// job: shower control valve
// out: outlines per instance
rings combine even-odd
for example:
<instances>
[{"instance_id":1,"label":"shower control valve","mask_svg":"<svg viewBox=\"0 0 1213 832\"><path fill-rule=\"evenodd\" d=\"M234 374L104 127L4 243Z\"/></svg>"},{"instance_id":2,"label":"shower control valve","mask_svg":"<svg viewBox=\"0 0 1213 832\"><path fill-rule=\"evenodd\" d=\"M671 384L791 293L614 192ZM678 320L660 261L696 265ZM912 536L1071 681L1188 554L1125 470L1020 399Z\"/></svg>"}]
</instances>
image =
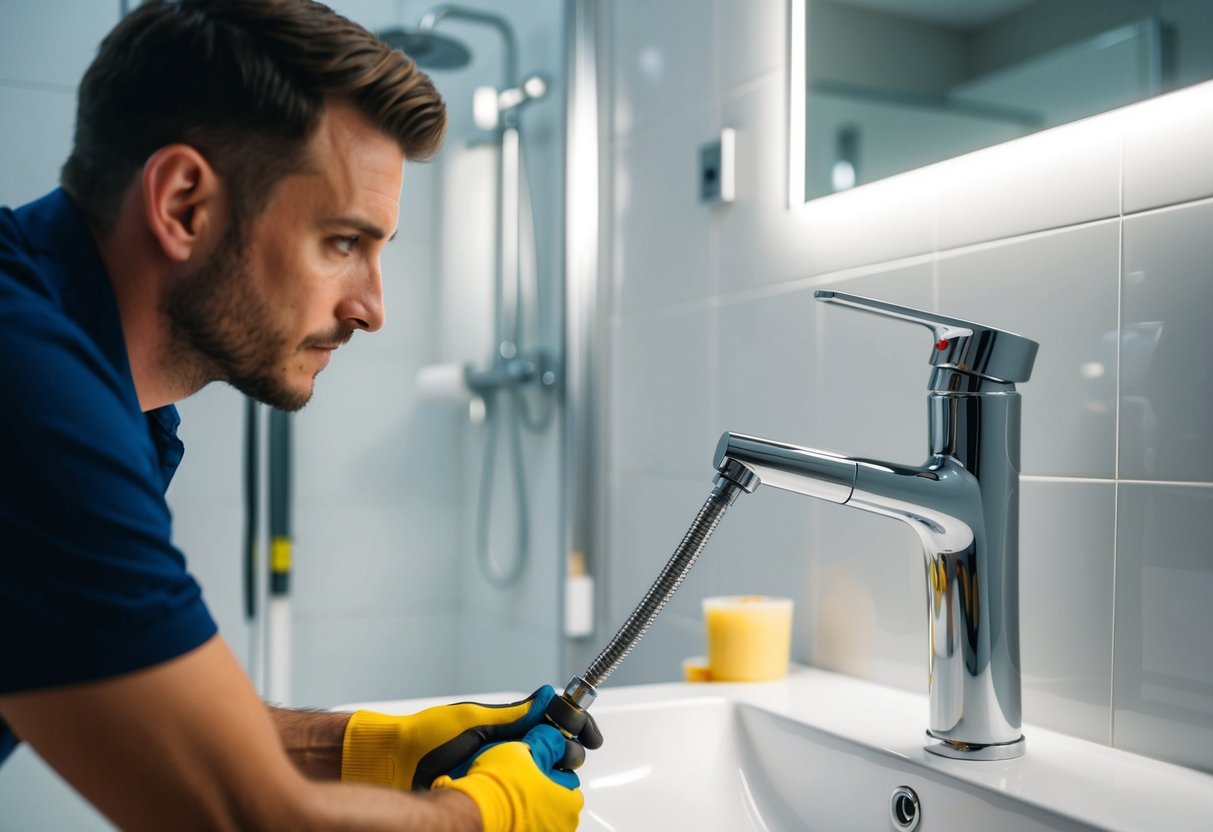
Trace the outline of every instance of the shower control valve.
<instances>
[{"instance_id":1,"label":"shower control valve","mask_svg":"<svg viewBox=\"0 0 1213 832\"><path fill-rule=\"evenodd\" d=\"M515 110L530 101L541 99L548 93L548 82L540 75L534 74L525 78L519 86L500 90L490 86L483 86L475 89L473 95L473 120L476 127L483 130L494 130L500 125L501 115Z\"/></svg>"}]
</instances>

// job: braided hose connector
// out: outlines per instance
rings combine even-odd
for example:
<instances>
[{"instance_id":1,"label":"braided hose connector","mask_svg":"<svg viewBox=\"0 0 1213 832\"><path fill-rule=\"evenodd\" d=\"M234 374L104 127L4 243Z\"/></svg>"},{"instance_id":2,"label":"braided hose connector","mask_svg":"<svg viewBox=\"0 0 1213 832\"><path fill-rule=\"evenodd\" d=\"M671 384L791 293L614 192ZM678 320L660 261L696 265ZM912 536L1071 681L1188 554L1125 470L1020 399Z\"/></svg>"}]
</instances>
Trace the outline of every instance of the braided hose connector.
<instances>
[{"instance_id":1,"label":"braided hose connector","mask_svg":"<svg viewBox=\"0 0 1213 832\"><path fill-rule=\"evenodd\" d=\"M721 476L717 487L705 502L681 542L644 597L616 634L590 665L582 678L595 689L609 677L645 634L685 579L725 513L743 488Z\"/></svg>"},{"instance_id":2,"label":"braided hose connector","mask_svg":"<svg viewBox=\"0 0 1213 832\"><path fill-rule=\"evenodd\" d=\"M752 492L758 485L758 478L745 466L726 459L721 465L711 493L680 543L640 603L582 676L574 676L560 695L554 697L545 711L545 718L569 736L575 736L586 720L585 711L597 696L596 688L604 682L627 656L643 636L685 579L725 513L742 492ZM567 756L557 765L566 769L576 768L584 758L583 749L578 756Z\"/></svg>"}]
</instances>

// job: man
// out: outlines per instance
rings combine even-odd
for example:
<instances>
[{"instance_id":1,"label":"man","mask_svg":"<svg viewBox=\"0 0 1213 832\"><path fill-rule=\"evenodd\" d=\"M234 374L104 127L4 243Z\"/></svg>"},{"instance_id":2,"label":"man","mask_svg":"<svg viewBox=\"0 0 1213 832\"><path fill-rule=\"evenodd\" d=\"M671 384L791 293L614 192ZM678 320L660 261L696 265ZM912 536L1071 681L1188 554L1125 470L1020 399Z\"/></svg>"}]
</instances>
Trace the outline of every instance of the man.
<instances>
[{"instance_id":1,"label":"man","mask_svg":"<svg viewBox=\"0 0 1213 832\"><path fill-rule=\"evenodd\" d=\"M297 410L311 398L315 377L355 331L375 332L384 323L379 254L395 231L404 162L436 153L445 128L445 107L426 75L359 27L312 0L152 0L126 17L104 41L80 88L75 143L57 191L17 210L0 213L0 622L0 761L24 740L119 827L133 829L573 829L583 802L575 775L557 768L567 740L542 720L551 687L510 706L453 705L398 719L377 714L309 714L267 709L218 633L180 553L172 547L164 492L182 454L173 403L220 379L274 407ZM590 747L601 741L592 723L581 736Z\"/></svg>"}]
</instances>

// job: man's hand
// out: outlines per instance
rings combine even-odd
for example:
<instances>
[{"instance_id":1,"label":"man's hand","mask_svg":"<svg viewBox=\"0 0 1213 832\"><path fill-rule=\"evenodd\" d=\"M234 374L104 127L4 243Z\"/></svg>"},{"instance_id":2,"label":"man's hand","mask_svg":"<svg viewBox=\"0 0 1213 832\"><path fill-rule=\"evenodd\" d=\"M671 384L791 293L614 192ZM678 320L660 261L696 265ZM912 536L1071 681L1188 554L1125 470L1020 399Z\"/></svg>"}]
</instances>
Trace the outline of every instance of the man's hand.
<instances>
[{"instance_id":1,"label":"man's hand","mask_svg":"<svg viewBox=\"0 0 1213 832\"><path fill-rule=\"evenodd\" d=\"M356 711L347 724L343 746L341 776L343 781L389 785L404 790L427 790L439 775L449 774L488 745L520 739L544 721L543 712L555 694L551 685L543 685L525 700L504 705L488 705L470 702L434 707L409 716L390 716L369 711ZM602 743L595 724L586 726L587 743ZM578 746L575 740L561 741ZM565 753L563 744L558 759Z\"/></svg>"},{"instance_id":2,"label":"man's hand","mask_svg":"<svg viewBox=\"0 0 1213 832\"><path fill-rule=\"evenodd\" d=\"M577 774L554 767L565 752L566 738L551 725L540 725L526 734L522 741L506 742L489 747L474 758L466 774L456 780L449 776L441 776L432 784L435 790L450 789L460 791L472 798L480 810L484 832L525 832L529 830L560 832L577 828L584 801Z\"/></svg>"}]
</instances>

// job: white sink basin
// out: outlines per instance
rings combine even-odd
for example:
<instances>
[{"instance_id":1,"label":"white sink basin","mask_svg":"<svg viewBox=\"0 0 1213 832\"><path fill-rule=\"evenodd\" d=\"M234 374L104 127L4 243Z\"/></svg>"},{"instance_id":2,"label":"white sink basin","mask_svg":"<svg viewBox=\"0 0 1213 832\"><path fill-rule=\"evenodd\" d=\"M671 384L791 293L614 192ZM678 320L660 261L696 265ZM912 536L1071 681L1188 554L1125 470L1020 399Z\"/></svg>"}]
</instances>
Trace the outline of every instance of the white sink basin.
<instances>
[{"instance_id":1,"label":"white sink basin","mask_svg":"<svg viewBox=\"0 0 1213 832\"><path fill-rule=\"evenodd\" d=\"M994 762L960 761L935 756L922 749L928 702L919 696L820 671L801 669L781 682L754 684L664 684L602 689L592 709L607 741L603 748L591 753L579 773L587 801L580 829L633 832L688 829L724 832L802 830L876 832L899 829L890 816L890 798L897 787L909 786L918 797L919 832L1038 832L1042 830L1096 830L1174 832L1213 828L1213 776L1025 725L1027 753L1017 760ZM405 714L434 703L433 699L360 705Z\"/></svg>"},{"instance_id":2,"label":"white sink basin","mask_svg":"<svg viewBox=\"0 0 1213 832\"><path fill-rule=\"evenodd\" d=\"M597 709L597 720L611 743L592 755L581 774L587 801L582 830L694 829L699 830L894 830L890 816L890 800L896 788L908 785L919 798L920 830L1085 830L1093 828L938 773L914 761L839 738L755 706L721 698Z\"/></svg>"},{"instance_id":3,"label":"white sink basin","mask_svg":"<svg viewBox=\"0 0 1213 832\"><path fill-rule=\"evenodd\" d=\"M783 682L745 685L679 684L604 689L593 710L607 741L602 749L591 753L580 773L587 802L581 828L587 830L811 830L833 832L899 830L889 815L893 790L907 785L918 795L919 832L1037 832L1041 830L1213 830L1213 777L1026 725L1027 751L1021 759L996 762L956 761L924 751L927 698L820 671L801 670Z\"/></svg>"}]
</instances>

